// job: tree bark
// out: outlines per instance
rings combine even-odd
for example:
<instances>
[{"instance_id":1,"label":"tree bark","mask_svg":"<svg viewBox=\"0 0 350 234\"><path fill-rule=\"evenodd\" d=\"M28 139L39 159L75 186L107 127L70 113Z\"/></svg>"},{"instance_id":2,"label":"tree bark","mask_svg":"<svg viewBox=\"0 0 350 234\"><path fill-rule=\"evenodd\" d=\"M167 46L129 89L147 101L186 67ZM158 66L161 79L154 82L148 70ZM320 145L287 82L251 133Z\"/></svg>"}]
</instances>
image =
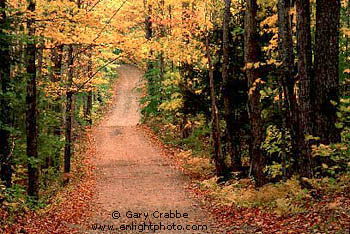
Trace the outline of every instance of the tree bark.
<instances>
[{"instance_id":1,"label":"tree bark","mask_svg":"<svg viewBox=\"0 0 350 234\"><path fill-rule=\"evenodd\" d=\"M152 11L152 6L148 4L147 0L144 0L144 9L146 13L145 14L145 37L149 42L152 38L153 34L151 17ZM153 69L153 65L151 60L149 59L148 58L147 65L147 71L149 71ZM149 52L149 56L151 57L153 53L152 50Z\"/></svg>"},{"instance_id":2,"label":"tree bark","mask_svg":"<svg viewBox=\"0 0 350 234\"><path fill-rule=\"evenodd\" d=\"M54 82L60 82L61 80L62 58L63 60L63 45L59 44L53 49L52 53L52 57L51 59L53 63L53 65L51 77L51 81ZM58 140L59 139L60 139L62 132L61 134L62 120L62 107L60 101L60 96L59 96L54 99L53 109L56 113L58 117L57 123L55 125L53 131L54 136L56 136ZM56 159L52 160L54 163L55 170L58 171L60 170L60 160L61 150L57 150L57 152L55 152L55 158Z\"/></svg>"},{"instance_id":3,"label":"tree bark","mask_svg":"<svg viewBox=\"0 0 350 234\"><path fill-rule=\"evenodd\" d=\"M85 116L86 114L86 118L89 125L92 125L92 115L91 117L93 102L93 93L90 89L90 91L88 91L87 102Z\"/></svg>"},{"instance_id":4,"label":"tree bark","mask_svg":"<svg viewBox=\"0 0 350 234\"><path fill-rule=\"evenodd\" d=\"M64 161L64 173L68 175L70 172L71 166L72 144L72 125L73 111L72 113L73 95L72 87L73 81L73 66L74 62L73 57L73 45L69 45L68 48L68 76L66 96L66 113L65 134L65 140ZM67 176L65 180L66 183L70 182L69 181L69 176Z\"/></svg>"},{"instance_id":5,"label":"tree bark","mask_svg":"<svg viewBox=\"0 0 350 234\"><path fill-rule=\"evenodd\" d=\"M89 90L88 92L87 101L86 105L85 118L90 126L91 124L92 126L92 118L91 114L92 112L93 98L93 94L92 90ZM91 79L93 74L92 73L92 54L93 53L89 52L89 56L88 69L88 75L89 79Z\"/></svg>"},{"instance_id":6,"label":"tree bark","mask_svg":"<svg viewBox=\"0 0 350 234\"><path fill-rule=\"evenodd\" d=\"M63 54L63 45L59 44L57 44L55 48L52 51L52 55L51 59L53 63L52 71L51 76L51 81L54 82L59 82L61 79L61 73Z\"/></svg>"},{"instance_id":7,"label":"tree bark","mask_svg":"<svg viewBox=\"0 0 350 234\"><path fill-rule=\"evenodd\" d=\"M223 62L222 69L223 89L224 111L224 117L226 124L226 148L227 156L231 157L232 167L233 171L239 171L241 168L241 158L236 145L237 141L235 138L237 128L235 128L235 123L233 114L233 110L231 98L232 91L231 89L232 85L233 77L229 78L230 58L229 32L230 28L229 27L231 18L231 14L230 10L231 6L231 0L225 0L225 9L223 21Z\"/></svg>"},{"instance_id":8,"label":"tree bark","mask_svg":"<svg viewBox=\"0 0 350 234\"><path fill-rule=\"evenodd\" d=\"M337 119L336 113L337 111L336 107L331 103L332 101L339 102L339 35L340 13L340 0L316 0L316 30L315 53L315 90L317 90L317 95L315 95L315 105L316 109L315 122L315 136L320 137L320 143L327 144L340 142L340 130L335 127Z\"/></svg>"},{"instance_id":9,"label":"tree bark","mask_svg":"<svg viewBox=\"0 0 350 234\"><path fill-rule=\"evenodd\" d=\"M164 53L162 50L159 55L159 61L160 75L161 81L163 81L165 73L165 69L166 65L165 60ZM165 2L164 0L160 0L160 9L163 21L166 17L165 16ZM166 36L166 26L164 25L162 25L160 29L161 33L160 38L161 36L161 38Z\"/></svg>"},{"instance_id":10,"label":"tree bark","mask_svg":"<svg viewBox=\"0 0 350 234\"><path fill-rule=\"evenodd\" d=\"M213 156L214 164L215 162L216 173L218 177L224 177L227 170L226 171L226 166L225 164L221 146L221 138L219 120L219 112L217 106L217 101L215 89L213 64L212 61L210 53L209 39L207 35L206 38L206 52L208 61L209 69L209 73L211 104L212 126L212 141L214 153Z\"/></svg>"},{"instance_id":11,"label":"tree bark","mask_svg":"<svg viewBox=\"0 0 350 234\"><path fill-rule=\"evenodd\" d=\"M10 140L11 134L8 128L10 127L12 121L11 116L12 111L11 108L11 102L8 94L10 87L11 82L10 75L11 74L10 67L10 42L7 34L5 31L7 22L6 7L6 0L0 0L0 66L0 75L1 87L2 93L0 97L0 138L0 160L1 166L0 171L1 179L4 183L6 187L10 187L12 183L11 178L12 180L11 153Z\"/></svg>"},{"instance_id":12,"label":"tree bark","mask_svg":"<svg viewBox=\"0 0 350 234\"><path fill-rule=\"evenodd\" d=\"M298 95L299 105L299 128L298 139L300 151L300 158L295 158L295 169L298 170L300 175L306 177L312 177L311 160L311 153L310 142L306 140L306 135L312 135L313 131L312 116L312 97L311 93L312 79L312 57L311 38L310 15L310 4L309 0L296 0L297 20L297 43L298 65L298 79L299 81L298 85L299 91Z\"/></svg>"},{"instance_id":13,"label":"tree bark","mask_svg":"<svg viewBox=\"0 0 350 234\"><path fill-rule=\"evenodd\" d=\"M253 65L258 62L259 50L258 41L257 22L256 17L258 8L256 0L247 0L245 19L245 46L244 48L245 52L244 56L246 67L247 67L246 71L248 83L248 102L252 144L252 163L251 161L252 173L256 182L256 186L259 187L266 183L266 178L263 172L263 169L265 165L263 153L261 149L261 145L263 141L263 124L261 116L262 107L260 101L260 93L258 75L258 71Z\"/></svg>"},{"instance_id":14,"label":"tree bark","mask_svg":"<svg viewBox=\"0 0 350 234\"><path fill-rule=\"evenodd\" d=\"M282 129L284 135L287 127L290 130L291 136L291 154L296 160L299 155L298 136L298 110L297 106L296 97L294 90L295 81L293 76L294 64L293 42L292 37L291 21L290 16L291 4L290 0L279 0L278 7L279 51L279 56L282 64L280 68L280 85L282 89L284 95L283 96L282 105L286 111L286 114L283 114L282 119L283 124ZM284 155L286 160L287 155ZM285 142L281 143L285 145Z\"/></svg>"},{"instance_id":15,"label":"tree bark","mask_svg":"<svg viewBox=\"0 0 350 234\"><path fill-rule=\"evenodd\" d=\"M44 54L44 50L45 42L43 38L41 38L38 44L39 44L37 51L37 78L39 81L42 80L42 72L44 63L43 59Z\"/></svg>"},{"instance_id":16,"label":"tree bark","mask_svg":"<svg viewBox=\"0 0 350 234\"><path fill-rule=\"evenodd\" d=\"M26 122L27 144L28 170L28 195L32 197L36 200L39 198L39 168L38 162L37 141L38 137L37 126L37 102L36 79L36 52L35 31L36 33L35 24L35 19L31 16L27 21L27 26L29 39L28 40L26 52L27 54L27 62L26 69L28 78L27 85L27 91L26 102L27 106L26 115ZM34 0L28 0L28 11L35 12L35 8L36 6Z\"/></svg>"},{"instance_id":17,"label":"tree bark","mask_svg":"<svg viewBox=\"0 0 350 234\"><path fill-rule=\"evenodd\" d=\"M346 24L347 28L350 28L350 1L348 1L348 4L346 8L346 12L347 22ZM349 51L349 35L346 35L346 48L345 57L345 61L349 61L348 57L350 56Z\"/></svg>"},{"instance_id":18,"label":"tree bark","mask_svg":"<svg viewBox=\"0 0 350 234\"><path fill-rule=\"evenodd\" d=\"M147 13L145 17L145 30L146 34L145 36L147 40L151 40L153 34L152 27L151 16L150 16L152 9L151 5L148 5L146 0L145 2L144 0L145 4L145 8L147 11Z\"/></svg>"}]
</instances>

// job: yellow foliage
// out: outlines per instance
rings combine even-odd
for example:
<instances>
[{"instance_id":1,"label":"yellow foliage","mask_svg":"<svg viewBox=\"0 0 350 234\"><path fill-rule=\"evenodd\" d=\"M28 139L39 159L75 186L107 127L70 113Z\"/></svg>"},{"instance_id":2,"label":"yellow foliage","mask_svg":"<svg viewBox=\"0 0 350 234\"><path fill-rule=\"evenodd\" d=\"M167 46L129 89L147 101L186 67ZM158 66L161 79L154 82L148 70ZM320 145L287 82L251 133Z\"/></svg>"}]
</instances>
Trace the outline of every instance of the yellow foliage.
<instances>
[{"instance_id":1,"label":"yellow foliage","mask_svg":"<svg viewBox=\"0 0 350 234\"><path fill-rule=\"evenodd\" d=\"M169 101L163 102L159 107L160 110L169 111L175 111L180 110L183 106L183 102L182 95L179 93L175 93L170 97L173 98Z\"/></svg>"},{"instance_id":2,"label":"yellow foliage","mask_svg":"<svg viewBox=\"0 0 350 234\"><path fill-rule=\"evenodd\" d=\"M341 31L345 36L350 37L350 29L345 27L343 27L342 26Z\"/></svg>"},{"instance_id":3,"label":"yellow foliage","mask_svg":"<svg viewBox=\"0 0 350 234\"><path fill-rule=\"evenodd\" d=\"M210 175L213 175L215 170L214 166L211 164L209 159L207 158L198 157L194 157L191 150L187 150L189 151L183 151L177 154L177 156L181 161L183 164L184 168L194 176L199 178L200 177L206 177ZM213 185L215 184L217 183L213 183Z\"/></svg>"},{"instance_id":4,"label":"yellow foliage","mask_svg":"<svg viewBox=\"0 0 350 234\"><path fill-rule=\"evenodd\" d=\"M255 189L252 181L240 180L231 182L220 187L216 182L218 178L214 177L200 182L200 188L209 191L211 195L219 204L228 205L234 205L238 207L258 207L272 210L279 215L299 213L305 211L302 205L302 201L306 198L310 197L306 190L302 190L297 179L291 179L284 183L275 184L269 184L264 186L258 190Z\"/></svg>"}]
</instances>

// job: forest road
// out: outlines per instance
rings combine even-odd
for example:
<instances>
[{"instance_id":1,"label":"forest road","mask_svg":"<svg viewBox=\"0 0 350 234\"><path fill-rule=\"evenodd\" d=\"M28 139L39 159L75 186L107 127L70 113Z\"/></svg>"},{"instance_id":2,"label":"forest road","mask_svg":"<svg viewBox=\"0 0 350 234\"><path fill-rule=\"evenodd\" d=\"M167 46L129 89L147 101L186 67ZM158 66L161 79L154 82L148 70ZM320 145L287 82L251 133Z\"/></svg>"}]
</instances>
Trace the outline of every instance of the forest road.
<instances>
[{"instance_id":1,"label":"forest road","mask_svg":"<svg viewBox=\"0 0 350 234\"><path fill-rule=\"evenodd\" d=\"M132 65L123 65L118 68L119 79L116 91L116 99L110 113L93 132L96 141L97 155L95 160L97 179L96 197L94 202L96 211L91 220L92 224L90 233L140 233L144 234L155 233L180 234L219 233L215 231L207 211L202 209L185 188L188 184L188 179L179 171L170 166L171 162L165 157L161 155L161 151L158 146L152 145L151 141L137 125L140 121L139 94L137 88L141 83L142 72Z\"/></svg>"}]
</instances>

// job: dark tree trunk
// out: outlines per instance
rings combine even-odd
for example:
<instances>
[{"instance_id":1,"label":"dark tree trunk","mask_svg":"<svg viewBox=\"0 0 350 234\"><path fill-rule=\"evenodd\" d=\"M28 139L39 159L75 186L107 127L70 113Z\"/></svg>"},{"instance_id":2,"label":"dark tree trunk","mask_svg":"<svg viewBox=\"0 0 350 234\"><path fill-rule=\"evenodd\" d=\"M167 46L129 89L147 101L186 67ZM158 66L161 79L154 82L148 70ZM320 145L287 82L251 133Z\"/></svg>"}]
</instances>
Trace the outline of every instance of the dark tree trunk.
<instances>
[{"instance_id":1,"label":"dark tree trunk","mask_svg":"<svg viewBox=\"0 0 350 234\"><path fill-rule=\"evenodd\" d=\"M166 64L165 63L164 53L162 51L159 56L159 61L160 77L162 82L164 80L165 68Z\"/></svg>"},{"instance_id":2,"label":"dark tree trunk","mask_svg":"<svg viewBox=\"0 0 350 234\"><path fill-rule=\"evenodd\" d=\"M42 78L43 63L44 49L45 43L44 39L40 39L39 46L37 50L37 70L36 68L37 72L37 79L40 81Z\"/></svg>"},{"instance_id":3,"label":"dark tree trunk","mask_svg":"<svg viewBox=\"0 0 350 234\"><path fill-rule=\"evenodd\" d=\"M92 125L92 115L91 117L93 102L93 93L90 89L90 91L88 91L87 102L85 116L86 114L86 118L89 125Z\"/></svg>"},{"instance_id":4,"label":"dark tree trunk","mask_svg":"<svg viewBox=\"0 0 350 234\"><path fill-rule=\"evenodd\" d=\"M73 66L74 62L73 57L73 45L69 45L68 48L68 76L66 96L66 113L65 134L65 140L64 161L64 174L69 175L71 167L72 144L72 122L73 114L72 110L73 110L72 106L73 102L73 93L72 89L73 79ZM69 177L68 175L65 179L65 183L69 182Z\"/></svg>"},{"instance_id":5,"label":"dark tree trunk","mask_svg":"<svg viewBox=\"0 0 350 234\"><path fill-rule=\"evenodd\" d=\"M259 50L258 41L257 22L256 17L258 8L256 0L247 0L247 3L245 17L245 48L244 46L245 53L244 58L245 56L246 71L248 83L248 102L252 144L252 160L251 165L252 169L252 173L256 181L256 186L259 187L266 183L266 178L263 172L263 169L265 165L263 153L261 149L261 145L263 141L263 124L261 116L262 107L260 101L260 92L258 76L258 72L253 65L258 62Z\"/></svg>"},{"instance_id":6,"label":"dark tree trunk","mask_svg":"<svg viewBox=\"0 0 350 234\"><path fill-rule=\"evenodd\" d=\"M59 44L53 49L51 59L53 63L52 71L51 76L51 81L54 82L59 82L61 79L61 73L63 54L63 45Z\"/></svg>"},{"instance_id":7,"label":"dark tree trunk","mask_svg":"<svg viewBox=\"0 0 350 234\"><path fill-rule=\"evenodd\" d=\"M346 21L347 23L346 24L347 28L350 28L350 1L348 1L348 4L346 8L346 15L347 21ZM346 48L345 57L345 61L349 61L348 57L350 56L349 51L349 38L350 36L348 35L346 35Z\"/></svg>"},{"instance_id":8,"label":"dark tree trunk","mask_svg":"<svg viewBox=\"0 0 350 234\"><path fill-rule=\"evenodd\" d=\"M151 40L153 36L152 23L151 18L152 10L152 6L148 4L147 0L144 0L144 9L146 13L145 16L145 38L149 41ZM153 65L151 60L149 59L147 62L147 70L149 71L153 69ZM153 52L152 53L152 49L149 53L150 58L151 57Z\"/></svg>"},{"instance_id":9,"label":"dark tree trunk","mask_svg":"<svg viewBox=\"0 0 350 234\"><path fill-rule=\"evenodd\" d=\"M241 169L241 160L240 155L238 151L237 140L235 139L237 128L235 125L235 119L233 113L233 109L231 100L232 90L231 91L232 83L234 78L230 76L229 72L230 66L230 54L229 35L231 15L230 9L231 7L231 0L225 0L225 10L223 22L223 61L222 70L223 88L224 110L224 116L226 124L226 150L227 154L231 159L233 171L237 171Z\"/></svg>"},{"instance_id":10,"label":"dark tree trunk","mask_svg":"<svg viewBox=\"0 0 350 234\"><path fill-rule=\"evenodd\" d=\"M309 0L296 0L297 20L297 43L298 65L298 69L299 91L298 95L299 103L299 128L298 139L300 151L300 158L295 158L295 170L298 170L300 175L306 177L312 177L311 160L311 149L309 144L310 142L306 140L306 135L312 135L313 131L312 123L312 97L311 93L312 77L312 57L311 38L310 15L310 4Z\"/></svg>"},{"instance_id":11,"label":"dark tree trunk","mask_svg":"<svg viewBox=\"0 0 350 234\"><path fill-rule=\"evenodd\" d=\"M287 161L286 140L287 119L287 118L286 119L283 115L282 119L282 123L281 130L282 128L281 135L281 139L282 143L281 148L281 158L282 176L282 180L285 182L287 179L287 167L286 169ZM280 113L284 113L285 100L283 100L283 92L281 88L279 95L279 97L280 103L279 101L280 107Z\"/></svg>"},{"instance_id":12,"label":"dark tree trunk","mask_svg":"<svg viewBox=\"0 0 350 234\"><path fill-rule=\"evenodd\" d=\"M11 81L10 78L10 42L7 34L5 31L7 22L6 7L6 0L0 0L0 65L0 73L1 89L2 93L0 97L0 150L0 157L1 169L0 171L1 179L7 187L10 187L12 182L11 180L12 176L10 137L11 135L8 129L12 123L11 116L12 111L11 108L10 98L8 95L9 90Z\"/></svg>"},{"instance_id":13,"label":"dark tree trunk","mask_svg":"<svg viewBox=\"0 0 350 234\"><path fill-rule=\"evenodd\" d=\"M336 107L331 103L332 101L339 102L339 34L340 12L340 0L316 0L316 25L315 58L315 89L317 93L314 98L315 98L316 115L315 122L315 136L320 137L320 143L326 144L340 142L340 130L335 127L337 119L336 113L337 111Z\"/></svg>"},{"instance_id":14,"label":"dark tree trunk","mask_svg":"<svg viewBox=\"0 0 350 234\"><path fill-rule=\"evenodd\" d=\"M27 58L27 64L26 69L28 78L27 85L27 91L26 102L27 106L26 115L26 122L27 144L28 170L28 195L33 197L34 199L38 199L39 195L39 166L37 160L38 160L37 143L38 136L37 127L37 105L36 82L36 53L35 30L35 19L31 17L27 21L27 25L29 40L27 46L26 52ZM35 1L29 0L28 5L29 3L28 10L34 13L35 9Z\"/></svg>"},{"instance_id":15,"label":"dark tree trunk","mask_svg":"<svg viewBox=\"0 0 350 234\"><path fill-rule=\"evenodd\" d=\"M164 53L162 50L159 55L159 59L160 77L162 81L164 78L166 64L165 62ZM163 20L164 19L166 18L165 15L165 2L164 0L160 0L160 9ZM160 29L161 33L160 37L165 37L166 35L166 26L164 25L162 25Z\"/></svg>"},{"instance_id":16,"label":"dark tree trunk","mask_svg":"<svg viewBox=\"0 0 350 234\"><path fill-rule=\"evenodd\" d=\"M217 101L215 89L214 72L213 64L211 59L209 41L208 35L206 38L206 50L209 68L210 93L211 101L212 128L212 141L214 153L213 156L214 164L215 162L216 173L218 177L224 177L227 171L222 152L221 143L221 138L219 120L219 111L217 107Z\"/></svg>"},{"instance_id":17,"label":"dark tree trunk","mask_svg":"<svg viewBox=\"0 0 350 234\"><path fill-rule=\"evenodd\" d=\"M90 126L91 124L92 126L92 118L91 114L92 112L93 98L93 94L92 90L89 90L88 93L86 107L85 114L85 118ZM89 54L89 59L88 66L87 70L89 79L92 79L92 74L92 55L90 51Z\"/></svg>"},{"instance_id":18,"label":"dark tree trunk","mask_svg":"<svg viewBox=\"0 0 350 234\"><path fill-rule=\"evenodd\" d=\"M152 27L151 16L149 15L151 12L151 6L149 5L145 5L146 8L148 8L148 13L145 18L145 30L146 34L145 36L147 40L150 40L152 38L153 34Z\"/></svg>"},{"instance_id":19,"label":"dark tree trunk","mask_svg":"<svg viewBox=\"0 0 350 234\"><path fill-rule=\"evenodd\" d=\"M294 92L294 86L295 82L293 74L294 66L293 42L292 37L291 20L290 14L291 4L290 0L279 0L278 6L279 44L279 53L280 59L282 64L280 68L280 83L282 90L284 94L284 98L282 102L282 105L286 111L285 115L282 111L282 127L283 135L285 135L286 128L290 129L291 135L291 144L292 148L291 153L296 160L299 155L298 136L298 111L295 93ZM287 157L285 152L284 152L284 165ZM282 144L286 144L284 139Z\"/></svg>"},{"instance_id":20,"label":"dark tree trunk","mask_svg":"<svg viewBox=\"0 0 350 234\"><path fill-rule=\"evenodd\" d=\"M51 78L52 83L53 82L60 82L61 80L62 58L63 60L63 45L59 44L53 49L53 50L51 59L53 63ZM60 101L60 97L59 96L54 99L53 109L58 117L57 122L54 127L53 132L54 136L56 136L58 140L61 136L62 118L62 109ZM54 163L55 170L58 171L60 170L60 160L61 150L57 150L57 152L55 152L55 159L50 161L53 161Z\"/></svg>"}]
</instances>

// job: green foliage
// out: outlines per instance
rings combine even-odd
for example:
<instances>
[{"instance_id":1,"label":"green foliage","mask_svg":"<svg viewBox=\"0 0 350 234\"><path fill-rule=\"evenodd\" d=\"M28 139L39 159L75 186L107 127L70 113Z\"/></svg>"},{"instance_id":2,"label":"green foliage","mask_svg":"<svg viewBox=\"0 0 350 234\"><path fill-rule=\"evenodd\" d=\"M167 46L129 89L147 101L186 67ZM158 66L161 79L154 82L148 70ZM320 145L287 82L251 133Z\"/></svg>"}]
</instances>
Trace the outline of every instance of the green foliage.
<instances>
[{"instance_id":1,"label":"green foliage","mask_svg":"<svg viewBox=\"0 0 350 234\"><path fill-rule=\"evenodd\" d=\"M349 35L344 34L344 30L340 30L340 38L339 36L340 41L339 62L339 76L340 74L339 80L343 82L344 88L348 90L347 91L348 93L349 83L349 77L350 79L349 73L343 71L350 68L349 63L350 60L349 47L348 45L350 40ZM345 6L345 8L341 8L341 28L349 28L349 19L348 10Z\"/></svg>"},{"instance_id":2,"label":"green foliage","mask_svg":"<svg viewBox=\"0 0 350 234\"><path fill-rule=\"evenodd\" d=\"M288 154L292 148L290 144L291 138L289 132L286 132L283 140L282 135L282 131L274 125L271 125L267 127L265 140L262 144L262 149L267 153L269 164L265 168L265 172L272 178L279 178L283 175L282 166L282 156L283 152L282 147L285 147L285 153ZM291 162L286 162L286 168L291 167ZM290 161L293 159L289 159Z\"/></svg>"},{"instance_id":3,"label":"green foliage","mask_svg":"<svg viewBox=\"0 0 350 234\"><path fill-rule=\"evenodd\" d=\"M265 140L262 145L262 148L271 156L276 155L280 157L282 153L281 147L282 149L282 144L286 144L284 141L290 142L290 134L288 133L286 134L285 139L282 139L282 134L281 130L276 127L278 126L273 125L269 125L266 131L267 132ZM286 153L290 153L290 144L287 144L286 147Z\"/></svg>"},{"instance_id":4,"label":"green foliage","mask_svg":"<svg viewBox=\"0 0 350 234\"><path fill-rule=\"evenodd\" d=\"M350 170L350 154L349 149L350 145L344 141L343 143L327 145L321 144L317 146L316 145L312 147L313 152L313 156L316 160L321 161L321 165L318 165L316 175L323 175L325 174L331 176L336 176L340 173L343 173Z\"/></svg>"},{"instance_id":5,"label":"green foliage","mask_svg":"<svg viewBox=\"0 0 350 234\"><path fill-rule=\"evenodd\" d=\"M343 193L348 193L350 180L350 173L344 173L344 174L337 177L338 178L327 177L316 179L318 178L309 180L313 187L319 191L324 194L330 194L328 195Z\"/></svg>"},{"instance_id":6,"label":"green foliage","mask_svg":"<svg viewBox=\"0 0 350 234\"><path fill-rule=\"evenodd\" d=\"M106 106L111 103L111 100L114 93L113 89L115 82L118 77L117 73L115 71L116 67L111 65L101 70L104 75L104 82L99 83L95 85L95 86L92 90L93 102L91 116L86 116L85 112L87 103L88 92L82 92L75 94L75 114L74 112L75 121L79 123L79 125L83 127L89 125L87 118L91 117L93 121L92 122L96 121L100 116Z\"/></svg>"},{"instance_id":7,"label":"green foliage","mask_svg":"<svg viewBox=\"0 0 350 234\"><path fill-rule=\"evenodd\" d=\"M26 210L28 209L29 205L28 200L26 195L26 191L24 186L16 184L9 188L7 188L3 185L0 182L0 209L3 216L4 214L6 218L4 220L0 219L0 225L4 226L5 224L14 222L17 217Z\"/></svg>"},{"instance_id":8,"label":"green foliage","mask_svg":"<svg viewBox=\"0 0 350 234\"><path fill-rule=\"evenodd\" d=\"M175 146L184 150L190 150L193 155L201 157L209 157L209 153L210 144L209 140L210 136L210 128L206 123L205 116L201 115L189 118L186 126L189 130L189 136L184 139L181 135L180 129L178 125L176 125L180 120L177 118L171 118L171 116L166 116L161 113L157 116L147 120L147 124L156 132L162 141L166 144L170 145Z\"/></svg>"},{"instance_id":9,"label":"green foliage","mask_svg":"<svg viewBox=\"0 0 350 234\"><path fill-rule=\"evenodd\" d=\"M187 127L191 129L189 136L186 138L180 138L176 143L184 149L188 150L192 150L195 155L198 155L203 154L204 151L207 150L210 145L209 139L211 131L208 125L207 125L205 117L202 115L197 115L199 116L192 117L188 122L186 127Z\"/></svg>"},{"instance_id":10,"label":"green foliage","mask_svg":"<svg viewBox=\"0 0 350 234\"><path fill-rule=\"evenodd\" d=\"M147 85L147 95L140 100L140 104L141 103L143 107L141 111L144 117L155 116L159 114L158 110L160 103L161 105L162 96L160 91L161 87L160 70L155 68L147 71L144 76L147 82L146 87Z\"/></svg>"},{"instance_id":11,"label":"green foliage","mask_svg":"<svg viewBox=\"0 0 350 234\"><path fill-rule=\"evenodd\" d=\"M326 175L335 177L341 173L348 172L350 169L350 106L350 98L341 98L338 106L338 110L337 114L338 118L338 122L336 123L336 127L342 130L341 137L342 135L342 139L341 143L328 145L321 144L312 146L313 156L319 163L316 174L319 175Z\"/></svg>"},{"instance_id":12,"label":"green foliage","mask_svg":"<svg viewBox=\"0 0 350 234\"><path fill-rule=\"evenodd\" d=\"M4 211L6 215L6 219L0 221L0 225L4 222L12 222L21 214L30 209L37 209L45 207L52 198L62 187L61 181L62 159L64 145L63 118L63 107L65 103L65 99L61 97L51 96L46 93L46 89L49 81L49 77L43 76L38 85L38 117L37 121L38 129L38 158L28 158L26 154L26 128L25 124L26 114L26 80L26 76L18 71L13 78L8 92L6 94L0 93L0 97L5 97L10 101L12 113L12 126L5 126L11 132L11 159L13 171L12 178L12 187L6 188L0 182L0 210ZM111 66L102 70L108 82L99 84L93 90L94 100L92 114L95 120L106 105L110 103L113 92L113 86L116 78L115 67ZM28 163L39 169L40 173L39 183L40 187L40 199L37 201L27 196L27 180L28 176L27 167ZM80 92L75 94L74 105L75 117L73 126L78 127L74 130L80 130L87 125L83 111L85 106L86 92ZM54 133L57 127L61 130L59 135ZM80 151L75 153L84 153ZM72 160L75 160L76 154Z\"/></svg>"}]
</instances>

